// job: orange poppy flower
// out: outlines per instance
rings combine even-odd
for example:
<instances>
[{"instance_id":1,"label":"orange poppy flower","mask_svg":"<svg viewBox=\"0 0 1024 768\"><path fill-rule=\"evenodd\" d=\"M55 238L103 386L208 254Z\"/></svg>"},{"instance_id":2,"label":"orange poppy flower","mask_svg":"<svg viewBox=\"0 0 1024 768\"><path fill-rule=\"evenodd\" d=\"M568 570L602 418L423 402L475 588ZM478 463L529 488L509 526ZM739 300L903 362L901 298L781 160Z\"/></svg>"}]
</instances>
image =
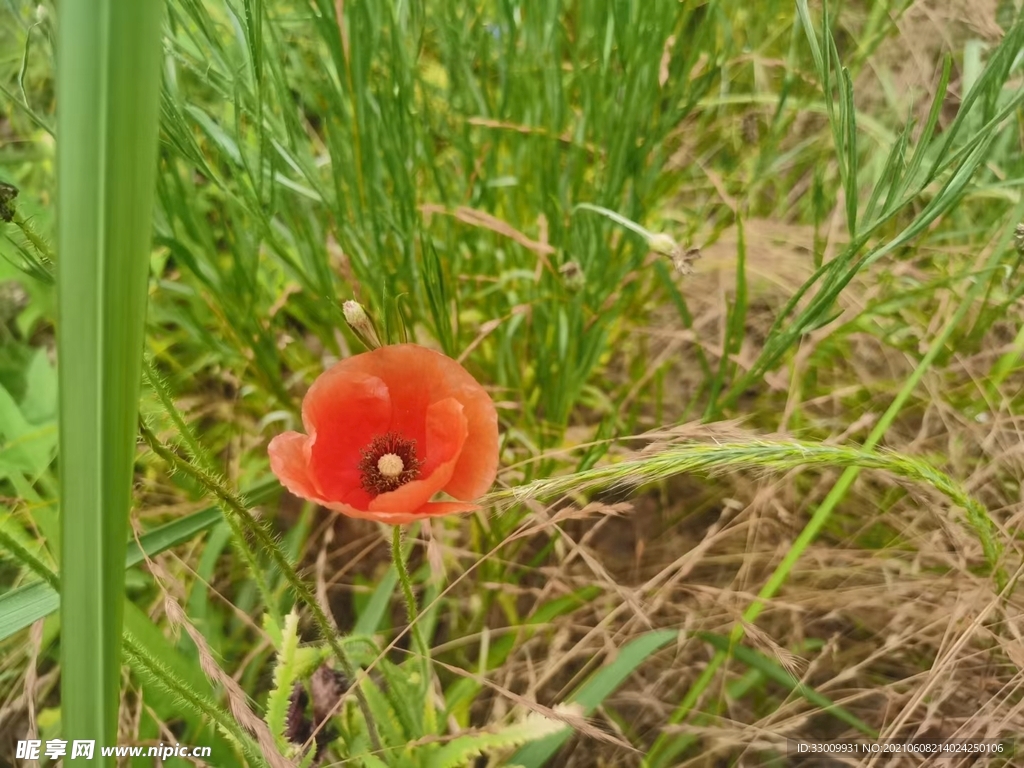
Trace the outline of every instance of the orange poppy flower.
<instances>
[{"instance_id":1,"label":"orange poppy flower","mask_svg":"<svg viewBox=\"0 0 1024 768\"><path fill-rule=\"evenodd\" d=\"M384 347L345 359L322 374L309 389L302 403L302 418L306 434L287 432L274 437L268 448L272 470L285 487L294 494L348 516L401 525L421 518L478 509L471 501L488 491L496 476L498 461L497 413L489 395L459 363L439 353L411 343ZM440 491L460 501L430 501Z\"/></svg>"}]
</instances>

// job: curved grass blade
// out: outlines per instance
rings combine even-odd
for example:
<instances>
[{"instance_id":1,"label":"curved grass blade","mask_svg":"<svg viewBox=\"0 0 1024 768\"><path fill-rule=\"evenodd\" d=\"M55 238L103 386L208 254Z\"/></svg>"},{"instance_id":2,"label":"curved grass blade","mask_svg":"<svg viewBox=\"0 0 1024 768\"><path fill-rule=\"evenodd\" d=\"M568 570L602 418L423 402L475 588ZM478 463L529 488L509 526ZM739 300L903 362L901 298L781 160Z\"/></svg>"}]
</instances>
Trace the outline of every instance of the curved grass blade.
<instances>
[{"instance_id":1,"label":"curved grass blade","mask_svg":"<svg viewBox=\"0 0 1024 768\"><path fill-rule=\"evenodd\" d=\"M884 470L898 477L932 487L947 496L952 503L964 509L966 521L977 538L988 565L1000 587L1006 577L1005 569L1000 566L1002 547L995 524L984 506L970 495L958 481L919 458L887 450L873 450L881 433L870 438L867 446L851 447L792 440L755 439L743 442L681 443L636 459L607 464L573 474L540 479L527 484L494 491L481 499L481 503L503 509L532 498L554 498L562 494L598 488L617 488L640 485L687 472L710 474L747 469L766 471L782 471L803 467L845 467L847 472L858 472L862 469ZM786 558L799 557L794 548ZM894 416L886 415L886 425Z\"/></svg>"}]
</instances>

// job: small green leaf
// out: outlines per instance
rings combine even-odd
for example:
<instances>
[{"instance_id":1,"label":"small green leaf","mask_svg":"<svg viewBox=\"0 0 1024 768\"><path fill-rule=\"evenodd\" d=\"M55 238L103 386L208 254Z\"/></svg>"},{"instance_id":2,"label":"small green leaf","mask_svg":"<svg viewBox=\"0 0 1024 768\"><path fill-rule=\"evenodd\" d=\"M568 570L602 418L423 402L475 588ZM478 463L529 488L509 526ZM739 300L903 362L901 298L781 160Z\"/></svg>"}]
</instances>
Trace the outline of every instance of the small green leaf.
<instances>
[{"instance_id":1,"label":"small green leaf","mask_svg":"<svg viewBox=\"0 0 1024 768\"><path fill-rule=\"evenodd\" d=\"M40 348L35 353L26 371L26 383L25 396L21 403L21 411L25 419L33 425L43 425L56 420L57 392L57 376L56 369L50 361L48 350Z\"/></svg>"},{"instance_id":2,"label":"small green leaf","mask_svg":"<svg viewBox=\"0 0 1024 768\"><path fill-rule=\"evenodd\" d=\"M735 644L730 646L729 638L721 635L701 632L698 636L721 652L726 652L738 660L761 673L766 677L800 696L816 707L860 731L871 738L877 738L878 732L863 721L822 694L804 684L764 654L742 645Z\"/></svg>"},{"instance_id":3,"label":"small green leaf","mask_svg":"<svg viewBox=\"0 0 1024 768\"><path fill-rule=\"evenodd\" d=\"M19 471L36 478L46 470L53 458L58 436L56 426L52 420L45 424L34 424L30 422L9 392L0 384L0 473L6 469Z\"/></svg>"},{"instance_id":4,"label":"small green leaf","mask_svg":"<svg viewBox=\"0 0 1024 768\"><path fill-rule=\"evenodd\" d=\"M398 582L398 575L394 565L391 565L372 593L371 597L365 608L360 614L353 631L354 635L371 635L379 631L384 617L390 605L393 594Z\"/></svg>"}]
</instances>

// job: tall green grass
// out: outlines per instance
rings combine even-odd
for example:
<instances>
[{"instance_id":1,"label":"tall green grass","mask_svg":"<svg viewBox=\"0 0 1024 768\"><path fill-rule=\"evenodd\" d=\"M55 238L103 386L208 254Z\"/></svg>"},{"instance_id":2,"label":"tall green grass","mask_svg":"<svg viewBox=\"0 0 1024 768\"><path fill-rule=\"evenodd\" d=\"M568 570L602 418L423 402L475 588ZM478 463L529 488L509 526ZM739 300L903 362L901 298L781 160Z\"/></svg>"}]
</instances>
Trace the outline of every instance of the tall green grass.
<instances>
[{"instance_id":1,"label":"tall green grass","mask_svg":"<svg viewBox=\"0 0 1024 768\"><path fill-rule=\"evenodd\" d=\"M116 739L121 682L121 635L125 554L133 474L156 169L161 13L161 3L75 0L61 4L58 49L58 255L58 321L61 525L61 676L62 732L68 740L90 739L111 745Z\"/></svg>"}]
</instances>

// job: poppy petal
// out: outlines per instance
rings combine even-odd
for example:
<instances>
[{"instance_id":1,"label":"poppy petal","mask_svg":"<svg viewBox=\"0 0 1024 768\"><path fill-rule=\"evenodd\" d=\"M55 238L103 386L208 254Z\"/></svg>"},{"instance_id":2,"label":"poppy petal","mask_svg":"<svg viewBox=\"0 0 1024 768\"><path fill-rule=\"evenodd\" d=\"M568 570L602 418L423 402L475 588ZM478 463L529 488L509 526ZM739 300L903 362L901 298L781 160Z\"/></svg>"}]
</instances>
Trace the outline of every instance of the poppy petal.
<instances>
[{"instance_id":1,"label":"poppy petal","mask_svg":"<svg viewBox=\"0 0 1024 768\"><path fill-rule=\"evenodd\" d=\"M401 525L411 523L426 517L435 517L475 511L480 509L479 505L463 502L430 502L424 505L414 512L365 511L345 504L335 502L324 502L322 506L350 517L369 520L394 525Z\"/></svg>"},{"instance_id":2,"label":"poppy petal","mask_svg":"<svg viewBox=\"0 0 1024 768\"><path fill-rule=\"evenodd\" d=\"M425 440L424 417L430 403L448 396L443 387L443 378L438 371L438 358L446 359L443 355L413 344L402 344L382 347L369 353L362 354L346 359L335 366L339 373L349 377L368 376L381 380L387 388L392 405L389 421L380 428L380 433L391 431L401 434L403 438L416 441L421 450Z\"/></svg>"},{"instance_id":3,"label":"poppy petal","mask_svg":"<svg viewBox=\"0 0 1024 768\"><path fill-rule=\"evenodd\" d=\"M378 496L369 503L369 510L396 513L418 510L449 482L468 435L468 426L462 404L454 398L448 398L431 404L426 410L424 462L420 479L407 483L395 490Z\"/></svg>"},{"instance_id":4,"label":"poppy petal","mask_svg":"<svg viewBox=\"0 0 1024 768\"><path fill-rule=\"evenodd\" d=\"M274 437L268 447L271 469L285 487L292 493L303 498L312 499L320 495L309 474L309 465L310 439L305 435L295 432L284 432Z\"/></svg>"},{"instance_id":5,"label":"poppy petal","mask_svg":"<svg viewBox=\"0 0 1024 768\"><path fill-rule=\"evenodd\" d=\"M497 412L490 395L472 379L473 386L460 387L453 395L463 404L468 426L468 437L450 480L442 490L459 500L472 500L485 494L492 486L497 474L499 454L499 437Z\"/></svg>"},{"instance_id":6,"label":"poppy petal","mask_svg":"<svg viewBox=\"0 0 1024 768\"><path fill-rule=\"evenodd\" d=\"M416 516L406 513L393 513L377 511L370 511L340 502L322 502L323 507L353 518L370 520L390 524L403 524L414 520Z\"/></svg>"},{"instance_id":7,"label":"poppy petal","mask_svg":"<svg viewBox=\"0 0 1024 768\"><path fill-rule=\"evenodd\" d=\"M361 451L367 447L375 436L385 431L391 418L391 399L386 384L379 378L358 373L338 371L339 366L335 366L317 380L307 394L303 404L303 420L311 437L310 476L324 497L334 500L347 500L353 491L360 488L361 476L358 467L361 457Z\"/></svg>"}]
</instances>

